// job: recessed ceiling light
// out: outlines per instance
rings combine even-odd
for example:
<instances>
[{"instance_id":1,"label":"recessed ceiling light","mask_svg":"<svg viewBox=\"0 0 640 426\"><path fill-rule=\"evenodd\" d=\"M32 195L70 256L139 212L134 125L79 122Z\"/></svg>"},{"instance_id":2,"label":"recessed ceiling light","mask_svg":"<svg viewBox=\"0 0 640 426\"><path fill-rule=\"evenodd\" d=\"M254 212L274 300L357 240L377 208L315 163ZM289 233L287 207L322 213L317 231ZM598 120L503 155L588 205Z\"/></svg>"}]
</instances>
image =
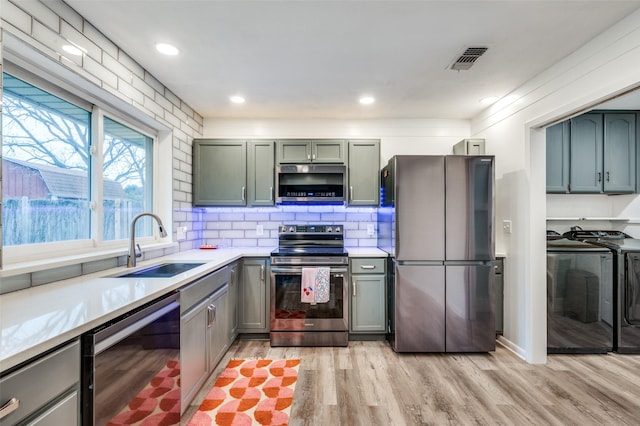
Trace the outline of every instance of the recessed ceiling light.
<instances>
[{"instance_id":1,"label":"recessed ceiling light","mask_svg":"<svg viewBox=\"0 0 640 426\"><path fill-rule=\"evenodd\" d=\"M83 53L83 51L79 48L73 45L63 45L62 48L64 51L72 55L77 56L81 56Z\"/></svg>"},{"instance_id":2,"label":"recessed ceiling light","mask_svg":"<svg viewBox=\"0 0 640 426\"><path fill-rule=\"evenodd\" d=\"M369 96L364 96L360 98L359 101L361 104L366 105L372 104L376 101L375 100L373 97Z\"/></svg>"},{"instance_id":3,"label":"recessed ceiling light","mask_svg":"<svg viewBox=\"0 0 640 426\"><path fill-rule=\"evenodd\" d=\"M172 45L165 43L157 43L155 46L157 51L163 54L170 56L174 56L178 54L179 52L178 48Z\"/></svg>"},{"instance_id":4,"label":"recessed ceiling light","mask_svg":"<svg viewBox=\"0 0 640 426\"><path fill-rule=\"evenodd\" d=\"M498 99L498 97L494 96L489 96L491 97L486 97L480 100L481 103L484 104L491 104L495 103Z\"/></svg>"},{"instance_id":5,"label":"recessed ceiling light","mask_svg":"<svg viewBox=\"0 0 640 426\"><path fill-rule=\"evenodd\" d=\"M235 96L230 96L229 98L231 102L237 104L241 104L245 103L245 98L241 96L237 95L233 95Z\"/></svg>"}]
</instances>

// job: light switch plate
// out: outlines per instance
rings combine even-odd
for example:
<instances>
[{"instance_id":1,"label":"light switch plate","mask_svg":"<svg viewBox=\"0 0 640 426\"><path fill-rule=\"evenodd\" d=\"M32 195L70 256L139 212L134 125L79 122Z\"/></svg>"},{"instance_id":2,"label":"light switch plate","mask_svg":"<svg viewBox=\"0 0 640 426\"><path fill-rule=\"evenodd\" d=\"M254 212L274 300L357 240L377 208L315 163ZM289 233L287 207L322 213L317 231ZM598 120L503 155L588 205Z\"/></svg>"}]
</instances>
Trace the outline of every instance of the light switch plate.
<instances>
[{"instance_id":1,"label":"light switch plate","mask_svg":"<svg viewBox=\"0 0 640 426\"><path fill-rule=\"evenodd\" d=\"M258 224L256 227L256 235L258 236L262 236L264 233L263 225Z\"/></svg>"},{"instance_id":2,"label":"light switch plate","mask_svg":"<svg viewBox=\"0 0 640 426\"><path fill-rule=\"evenodd\" d=\"M367 224L367 234L368 236L372 236L375 235L375 228L374 224Z\"/></svg>"},{"instance_id":3,"label":"light switch plate","mask_svg":"<svg viewBox=\"0 0 640 426\"><path fill-rule=\"evenodd\" d=\"M178 241L185 240L186 238L187 227L185 226L178 226L176 232L176 237Z\"/></svg>"},{"instance_id":4,"label":"light switch plate","mask_svg":"<svg viewBox=\"0 0 640 426\"><path fill-rule=\"evenodd\" d=\"M510 220L503 220L503 229L504 233L509 234L513 233L512 232L512 221Z\"/></svg>"}]
</instances>

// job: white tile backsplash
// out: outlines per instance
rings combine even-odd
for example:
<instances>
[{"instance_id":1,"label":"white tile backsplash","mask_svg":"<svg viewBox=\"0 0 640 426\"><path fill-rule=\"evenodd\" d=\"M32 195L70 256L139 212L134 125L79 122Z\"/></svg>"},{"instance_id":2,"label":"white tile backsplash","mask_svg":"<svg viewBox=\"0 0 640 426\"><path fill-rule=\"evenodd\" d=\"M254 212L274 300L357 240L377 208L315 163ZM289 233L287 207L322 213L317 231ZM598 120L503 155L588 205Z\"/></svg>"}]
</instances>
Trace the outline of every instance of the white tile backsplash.
<instances>
[{"instance_id":1,"label":"white tile backsplash","mask_svg":"<svg viewBox=\"0 0 640 426\"><path fill-rule=\"evenodd\" d=\"M352 208L341 206L282 206L269 208L208 208L203 211L203 219L202 244L217 244L221 246L247 247L245 246L275 247L278 243L278 227L283 224L340 224L344 226L345 232L345 245L350 246L373 247L377 245L376 235L370 236L367 232L367 225L372 224L376 226L377 208ZM263 234L258 236L255 231L258 224L263 226Z\"/></svg>"}]
</instances>

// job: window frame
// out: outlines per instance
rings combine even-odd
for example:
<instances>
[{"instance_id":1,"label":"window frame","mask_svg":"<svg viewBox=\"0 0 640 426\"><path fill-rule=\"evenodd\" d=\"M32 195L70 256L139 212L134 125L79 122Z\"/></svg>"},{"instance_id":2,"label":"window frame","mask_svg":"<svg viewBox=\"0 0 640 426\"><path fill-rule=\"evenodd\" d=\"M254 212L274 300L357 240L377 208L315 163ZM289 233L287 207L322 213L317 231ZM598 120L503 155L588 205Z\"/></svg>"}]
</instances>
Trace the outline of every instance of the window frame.
<instances>
[{"instance_id":1,"label":"window frame","mask_svg":"<svg viewBox=\"0 0 640 426\"><path fill-rule=\"evenodd\" d=\"M129 239L109 240L105 241L102 236L103 192L102 158L103 120L106 117L143 134L152 140L151 183L151 202L150 211L157 212L162 216L166 231L171 235L172 225L172 217L167 215L171 211L161 208L166 205L158 195L159 182L160 146L163 128L155 129L145 124L123 111L91 96L86 99L69 91L70 87L80 93L84 93L80 87L71 82L63 86L50 82L58 80L55 74L50 75L44 72L35 74L5 59L1 70L58 97L90 112L90 141L91 157L89 170L90 200L90 218L91 228L90 239L86 239L11 246L2 246L2 261L3 269L27 263L77 263L78 259L99 256L108 256L124 254L128 251ZM161 246L171 241L161 241L154 225L152 235L147 237L136 237L136 242L143 246Z\"/></svg>"}]
</instances>

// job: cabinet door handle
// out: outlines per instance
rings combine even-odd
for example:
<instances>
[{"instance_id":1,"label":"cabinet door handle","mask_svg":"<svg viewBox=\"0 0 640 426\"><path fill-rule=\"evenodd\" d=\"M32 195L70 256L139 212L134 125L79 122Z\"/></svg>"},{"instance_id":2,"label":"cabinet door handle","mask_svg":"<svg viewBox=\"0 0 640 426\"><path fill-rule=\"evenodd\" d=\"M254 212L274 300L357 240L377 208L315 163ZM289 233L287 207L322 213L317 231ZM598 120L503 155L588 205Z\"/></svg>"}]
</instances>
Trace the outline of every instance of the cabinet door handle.
<instances>
[{"instance_id":1,"label":"cabinet door handle","mask_svg":"<svg viewBox=\"0 0 640 426\"><path fill-rule=\"evenodd\" d=\"M356 285L356 281L353 281L353 297L356 297L357 295Z\"/></svg>"},{"instance_id":2,"label":"cabinet door handle","mask_svg":"<svg viewBox=\"0 0 640 426\"><path fill-rule=\"evenodd\" d=\"M265 266L263 265L261 265L261 270L260 274L261 274L260 278L264 283L265 279Z\"/></svg>"},{"instance_id":3,"label":"cabinet door handle","mask_svg":"<svg viewBox=\"0 0 640 426\"><path fill-rule=\"evenodd\" d=\"M360 265L361 269L365 269L370 270L374 269L377 267L374 265Z\"/></svg>"},{"instance_id":4,"label":"cabinet door handle","mask_svg":"<svg viewBox=\"0 0 640 426\"><path fill-rule=\"evenodd\" d=\"M269 201L273 201L273 187L270 187L269 192L270 197Z\"/></svg>"},{"instance_id":5,"label":"cabinet door handle","mask_svg":"<svg viewBox=\"0 0 640 426\"><path fill-rule=\"evenodd\" d=\"M350 186L350 200L353 200L353 186Z\"/></svg>"},{"instance_id":6,"label":"cabinet door handle","mask_svg":"<svg viewBox=\"0 0 640 426\"><path fill-rule=\"evenodd\" d=\"M608 183L610 180L610 172L608 171L606 172L607 176L606 179Z\"/></svg>"},{"instance_id":7,"label":"cabinet door handle","mask_svg":"<svg viewBox=\"0 0 640 426\"><path fill-rule=\"evenodd\" d=\"M208 319L207 324L207 328L211 328L215 321L216 315L216 306L212 304L207 307L207 315Z\"/></svg>"},{"instance_id":8,"label":"cabinet door handle","mask_svg":"<svg viewBox=\"0 0 640 426\"><path fill-rule=\"evenodd\" d=\"M311 155L308 154L307 157L308 161L309 160L311 159Z\"/></svg>"},{"instance_id":9,"label":"cabinet door handle","mask_svg":"<svg viewBox=\"0 0 640 426\"><path fill-rule=\"evenodd\" d=\"M603 173L599 172L597 174L597 182L602 182L602 174Z\"/></svg>"},{"instance_id":10,"label":"cabinet door handle","mask_svg":"<svg viewBox=\"0 0 640 426\"><path fill-rule=\"evenodd\" d=\"M14 397L0 407L0 419L4 418L6 416L20 407L20 401L18 398Z\"/></svg>"},{"instance_id":11,"label":"cabinet door handle","mask_svg":"<svg viewBox=\"0 0 640 426\"><path fill-rule=\"evenodd\" d=\"M246 188L244 185L242 188L242 201L245 201L246 195Z\"/></svg>"}]
</instances>

